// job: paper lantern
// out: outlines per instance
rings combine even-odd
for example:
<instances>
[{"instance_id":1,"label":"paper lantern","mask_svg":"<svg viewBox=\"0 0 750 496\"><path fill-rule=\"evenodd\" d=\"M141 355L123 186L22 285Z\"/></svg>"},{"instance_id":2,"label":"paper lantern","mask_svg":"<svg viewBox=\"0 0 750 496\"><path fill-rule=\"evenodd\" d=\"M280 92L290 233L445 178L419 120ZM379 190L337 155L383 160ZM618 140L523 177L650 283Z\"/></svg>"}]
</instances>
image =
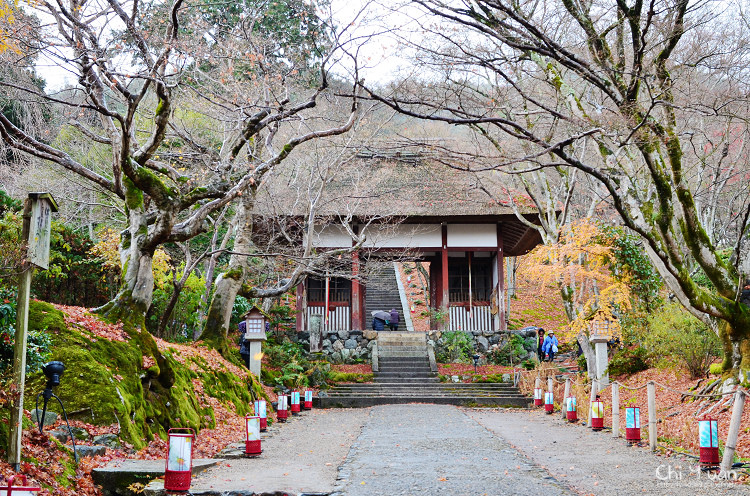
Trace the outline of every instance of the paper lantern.
<instances>
[{"instance_id":1,"label":"paper lantern","mask_svg":"<svg viewBox=\"0 0 750 496\"><path fill-rule=\"evenodd\" d=\"M313 397L313 391L308 389L309 390L305 390L304 397L303 409L307 410L311 410L312 409Z\"/></svg>"},{"instance_id":2,"label":"paper lantern","mask_svg":"<svg viewBox=\"0 0 750 496\"><path fill-rule=\"evenodd\" d=\"M535 388L534 391L534 406L542 406L543 404L542 388Z\"/></svg>"},{"instance_id":3,"label":"paper lantern","mask_svg":"<svg viewBox=\"0 0 750 496\"><path fill-rule=\"evenodd\" d=\"M257 415L260 419L260 431L264 433L267 429L267 405L265 400L254 400L254 412L256 417Z\"/></svg>"},{"instance_id":4,"label":"paper lantern","mask_svg":"<svg viewBox=\"0 0 750 496\"><path fill-rule=\"evenodd\" d=\"M288 409L288 395L278 395L277 406L277 418L279 422L286 422L289 414Z\"/></svg>"},{"instance_id":5,"label":"paper lantern","mask_svg":"<svg viewBox=\"0 0 750 496\"><path fill-rule=\"evenodd\" d=\"M290 400L290 410L293 415L298 415L300 411L300 392L295 390L291 392Z\"/></svg>"},{"instance_id":6,"label":"paper lantern","mask_svg":"<svg viewBox=\"0 0 750 496\"><path fill-rule=\"evenodd\" d=\"M720 463L718 443L718 423L716 419L710 418L705 418L699 421L699 463L704 466L718 466Z\"/></svg>"},{"instance_id":7,"label":"paper lantern","mask_svg":"<svg viewBox=\"0 0 750 496\"><path fill-rule=\"evenodd\" d=\"M190 489L192 472L193 450L195 434L192 428L178 428L168 430L167 458L166 463L164 483L164 489L168 491L179 491L186 492Z\"/></svg>"},{"instance_id":8,"label":"paper lantern","mask_svg":"<svg viewBox=\"0 0 750 496\"><path fill-rule=\"evenodd\" d=\"M573 422L577 421L577 412L576 397L567 397L565 401L566 411L566 417L568 421Z\"/></svg>"},{"instance_id":9,"label":"paper lantern","mask_svg":"<svg viewBox=\"0 0 750 496\"><path fill-rule=\"evenodd\" d=\"M641 439L641 432L640 409L639 407L626 407L625 410L626 419L625 440L630 444L640 443Z\"/></svg>"},{"instance_id":10,"label":"paper lantern","mask_svg":"<svg viewBox=\"0 0 750 496\"><path fill-rule=\"evenodd\" d=\"M245 455L256 456L262 453L260 431L260 417L256 416L245 416L246 426Z\"/></svg>"},{"instance_id":11,"label":"paper lantern","mask_svg":"<svg viewBox=\"0 0 750 496\"><path fill-rule=\"evenodd\" d=\"M603 429L604 425L604 403L597 397L591 404L591 428L595 431L599 431Z\"/></svg>"},{"instance_id":12,"label":"paper lantern","mask_svg":"<svg viewBox=\"0 0 750 496\"><path fill-rule=\"evenodd\" d=\"M544 405L545 409L545 413L548 414L552 414L554 410L554 399L553 392L549 391L545 393L544 399L545 401Z\"/></svg>"}]
</instances>

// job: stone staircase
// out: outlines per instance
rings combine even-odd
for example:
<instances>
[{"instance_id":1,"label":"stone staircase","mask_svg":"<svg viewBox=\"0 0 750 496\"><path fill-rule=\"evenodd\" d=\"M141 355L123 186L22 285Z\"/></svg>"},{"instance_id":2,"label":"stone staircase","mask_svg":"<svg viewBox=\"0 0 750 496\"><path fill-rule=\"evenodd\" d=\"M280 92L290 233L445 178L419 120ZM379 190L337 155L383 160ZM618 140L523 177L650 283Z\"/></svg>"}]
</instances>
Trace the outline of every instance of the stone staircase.
<instances>
[{"instance_id":1,"label":"stone staircase","mask_svg":"<svg viewBox=\"0 0 750 496\"><path fill-rule=\"evenodd\" d=\"M530 407L530 399L524 396L510 383L441 383L438 378L434 357L427 345L426 335L422 333L401 333L387 332L378 334L377 353L373 362L374 382L367 384L342 384L326 392L320 392L319 403L321 407L364 407L383 404L416 403L450 404L471 406L486 405L517 407Z\"/></svg>"},{"instance_id":2,"label":"stone staircase","mask_svg":"<svg viewBox=\"0 0 750 496\"><path fill-rule=\"evenodd\" d=\"M372 329L372 312L380 310L388 312L394 307L401 315L400 329L404 329L403 313L403 309L397 283L395 270L391 261L379 267L368 276L365 303L366 320L368 329Z\"/></svg>"}]
</instances>

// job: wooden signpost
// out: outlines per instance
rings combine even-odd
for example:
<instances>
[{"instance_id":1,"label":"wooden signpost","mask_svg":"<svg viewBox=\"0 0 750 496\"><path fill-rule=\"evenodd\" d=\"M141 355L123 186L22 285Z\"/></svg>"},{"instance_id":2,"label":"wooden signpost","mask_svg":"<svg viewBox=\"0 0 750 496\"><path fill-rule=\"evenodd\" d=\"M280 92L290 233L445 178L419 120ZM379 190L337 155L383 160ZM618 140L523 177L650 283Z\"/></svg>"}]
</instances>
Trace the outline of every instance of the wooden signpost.
<instances>
[{"instance_id":1,"label":"wooden signpost","mask_svg":"<svg viewBox=\"0 0 750 496\"><path fill-rule=\"evenodd\" d=\"M49 262L49 251L52 213L57 212L58 208L56 202L49 193L30 193L24 204L22 239L27 240L27 255L22 265L18 292L12 387L16 391L11 414L11 434L9 439L8 460L16 472L20 469L24 390L25 380L27 339L30 290L34 267L47 269Z\"/></svg>"}]
</instances>

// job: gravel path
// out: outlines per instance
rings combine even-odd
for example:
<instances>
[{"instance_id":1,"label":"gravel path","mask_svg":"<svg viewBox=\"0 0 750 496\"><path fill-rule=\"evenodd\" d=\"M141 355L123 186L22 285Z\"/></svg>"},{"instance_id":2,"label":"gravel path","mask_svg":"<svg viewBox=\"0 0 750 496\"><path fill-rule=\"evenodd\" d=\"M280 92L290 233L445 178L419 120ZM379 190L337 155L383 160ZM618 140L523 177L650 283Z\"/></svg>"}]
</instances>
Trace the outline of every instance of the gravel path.
<instances>
[{"instance_id":1,"label":"gravel path","mask_svg":"<svg viewBox=\"0 0 750 496\"><path fill-rule=\"evenodd\" d=\"M337 467L343 463L351 445L360 433L362 426L369 416L369 409L336 409L316 410L301 413L299 417L291 417L286 423L269 427L270 436L264 433L262 439L263 454L256 458L230 460L195 477L192 484L193 492L210 491L253 491L259 493L269 493L279 491L287 491L293 494L310 493L327 493L332 491L337 475Z\"/></svg>"},{"instance_id":2,"label":"gravel path","mask_svg":"<svg viewBox=\"0 0 750 496\"><path fill-rule=\"evenodd\" d=\"M539 466L560 481L564 481L581 494L601 496L652 495L688 496L693 495L731 495L750 494L749 486L721 481L710 480L708 475L697 470L695 460L690 458L658 456L648 451L647 439L643 438L646 447L628 447L623 439L613 439L610 431L595 432L581 425L566 424L560 418L558 413L546 415L540 410L526 411L489 409L465 409L466 415L509 443L526 456L527 460Z\"/></svg>"},{"instance_id":3,"label":"gravel path","mask_svg":"<svg viewBox=\"0 0 750 496\"><path fill-rule=\"evenodd\" d=\"M528 461L505 442L494 435L456 406L411 404L373 407L370 417L341 470L339 483L334 494L347 496L448 495L452 496L469 495L573 495L564 482L557 482L543 470Z\"/></svg>"}]
</instances>

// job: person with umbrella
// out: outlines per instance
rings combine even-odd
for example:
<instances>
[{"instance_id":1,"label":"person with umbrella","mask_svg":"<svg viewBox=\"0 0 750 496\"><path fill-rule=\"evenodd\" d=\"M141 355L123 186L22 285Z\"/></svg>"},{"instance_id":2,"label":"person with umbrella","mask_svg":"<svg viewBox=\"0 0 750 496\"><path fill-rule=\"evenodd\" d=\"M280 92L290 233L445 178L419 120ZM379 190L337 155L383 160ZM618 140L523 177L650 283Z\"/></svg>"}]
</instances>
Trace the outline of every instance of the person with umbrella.
<instances>
[{"instance_id":1,"label":"person with umbrella","mask_svg":"<svg viewBox=\"0 0 750 496\"><path fill-rule=\"evenodd\" d=\"M373 317L372 327L374 331L384 331L386 323L390 320L390 313L383 311L373 311L371 313Z\"/></svg>"}]
</instances>

